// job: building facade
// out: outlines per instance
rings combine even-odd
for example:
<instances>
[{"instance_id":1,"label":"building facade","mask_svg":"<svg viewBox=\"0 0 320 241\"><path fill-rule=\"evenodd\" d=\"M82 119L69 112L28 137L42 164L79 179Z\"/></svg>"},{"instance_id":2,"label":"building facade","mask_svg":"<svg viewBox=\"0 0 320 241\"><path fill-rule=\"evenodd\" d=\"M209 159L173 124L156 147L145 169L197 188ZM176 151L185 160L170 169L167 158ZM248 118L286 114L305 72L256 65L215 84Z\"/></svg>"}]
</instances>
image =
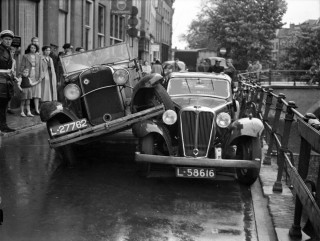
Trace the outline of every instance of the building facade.
<instances>
[{"instance_id":1,"label":"building facade","mask_svg":"<svg viewBox=\"0 0 320 241\"><path fill-rule=\"evenodd\" d=\"M39 37L40 46L54 44L58 46L60 52L64 43L71 43L75 48L81 46L88 50L111 45L123 42L127 42L132 52L132 56L151 61L153 57L160 58L163 62L170 56L172 29L172 18L173 12L172 5L175 0L121 0L123 2L132 1L132 5L138 8L138 26L138 37L131 37L127 34L128 22L130 15L112 14L112 3L119 0L0 0L0 24L1 30L8 29L12 30L16 35L21 37L21 46L17 53L18 62L30 42L33 35Z\"/></svg>"}]
</instances>

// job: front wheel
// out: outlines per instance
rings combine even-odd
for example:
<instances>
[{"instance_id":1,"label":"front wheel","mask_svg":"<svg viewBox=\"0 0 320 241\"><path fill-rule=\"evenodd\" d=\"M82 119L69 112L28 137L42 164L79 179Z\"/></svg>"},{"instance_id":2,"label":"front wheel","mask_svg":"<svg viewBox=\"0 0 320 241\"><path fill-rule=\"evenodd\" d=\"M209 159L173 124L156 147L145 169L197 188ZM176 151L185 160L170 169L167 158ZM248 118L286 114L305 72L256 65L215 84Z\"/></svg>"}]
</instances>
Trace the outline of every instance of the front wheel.
<instances>
[{"instance_id":1,"label":"front wheel","mask_svg":"<svg viewBox=\"0 0 320 241\"><path fill-rule=\"evenodd\" d=\"M141 138L140 137L139 143L140 141L139 146L140 152L143 154L148 154L153 155L154 153L154 136L151 134L149 134L145 136ZM151 167L151 164L149 163L143 162L139 162L138 165L138 171L139 175L143 177L147 177L149 175Z\"/></svg>"},{"instance_id":2,"label":"front wheel","mask_svg":"<svg viewBox=\"0 0 320 241\"><path fill-rule=\"evenodd\" d=\"M261 148L261 144L259 138L246 138L243 140L239 141L239 142L237 146L237 155L236 153L237 158L244 160L250 160L255 161L256 158L259 158L261 161L262 152ZM238 180L242 183L247 185L251 185L255 182L259 175L260 169L253 169L237 168L236 171Z\"/></svg>"},{"instance_id":3,"label":"front wheel","mask_svg":"<svg viewBox=\"0 0 320 241\"><path fill-rule=\"evenodd\" d=\"M56 153L58 154L68 167L73 167L75 165L77 157L76 159L76 156L75 147L71 144L68 145L55 148Z\"/></svg>"}]
</instances>

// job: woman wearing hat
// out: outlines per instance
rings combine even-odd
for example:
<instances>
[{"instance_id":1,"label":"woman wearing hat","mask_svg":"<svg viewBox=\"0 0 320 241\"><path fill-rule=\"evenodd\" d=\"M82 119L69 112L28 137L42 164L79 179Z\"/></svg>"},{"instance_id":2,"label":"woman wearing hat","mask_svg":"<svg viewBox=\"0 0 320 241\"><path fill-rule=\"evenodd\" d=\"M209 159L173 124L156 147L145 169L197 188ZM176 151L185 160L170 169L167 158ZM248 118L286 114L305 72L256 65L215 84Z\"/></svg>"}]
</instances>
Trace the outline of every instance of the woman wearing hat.
<instances>
[{"instance_id":1,"label":"woman wearing hat","mask_svg":"<svg viewBox=\"0 0 320 241\"><path fill-rule=\"evenodd\" d=\"M5 30L0 33L1 44L0 45L0 132L11 132L16 131L8 127L6 121L6 112L8 103L12 96L13 96L14 92L13 86L14 78L12 71L12 65L13 63L11 55L11 45L14 35L14 33L10 30Z\"/></svg>"}]
</instances>

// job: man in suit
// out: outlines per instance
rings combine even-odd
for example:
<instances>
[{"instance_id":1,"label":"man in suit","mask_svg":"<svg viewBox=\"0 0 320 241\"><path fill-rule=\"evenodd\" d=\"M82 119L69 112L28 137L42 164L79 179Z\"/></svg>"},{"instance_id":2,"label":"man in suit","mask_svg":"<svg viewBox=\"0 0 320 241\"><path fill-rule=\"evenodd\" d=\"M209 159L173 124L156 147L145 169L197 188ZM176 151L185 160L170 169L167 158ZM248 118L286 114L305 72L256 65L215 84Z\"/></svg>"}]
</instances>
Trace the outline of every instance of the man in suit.
<instances>
[{"instance_id":1,"label":"man in suit","mask_svg":"<svg viewBox=\"0 0 320 241\"><path fill-rule=\"evenodd\" d=\"M222 66L220 66L221 61L220 60L216 60L215 63L215 65L209 67L208 72L220 73L224 71L224 67Z\"/></svg>"}]
</instances>

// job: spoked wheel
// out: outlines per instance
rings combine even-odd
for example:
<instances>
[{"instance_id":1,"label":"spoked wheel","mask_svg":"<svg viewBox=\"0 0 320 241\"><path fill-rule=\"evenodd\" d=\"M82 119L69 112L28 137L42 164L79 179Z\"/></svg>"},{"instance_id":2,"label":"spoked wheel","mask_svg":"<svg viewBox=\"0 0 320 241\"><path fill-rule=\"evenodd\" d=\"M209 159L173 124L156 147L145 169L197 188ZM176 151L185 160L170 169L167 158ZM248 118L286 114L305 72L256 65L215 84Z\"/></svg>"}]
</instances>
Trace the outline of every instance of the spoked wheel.
<instances>
[{"instance_id":1,"label":"spoked wheel","mask_svg":"<svg viewBox=\"0 0 320 241\"><path fill-rule=\"evenodd\" d=\"M244 140L240 141L237 147L237 158L244 160L251 160L255 161L256 158L260 158L261 161L262 152L259 138L247 138ZM260 169L253 169L237 168L236 171L238 180L242 183L247 185L251 185L255 182L259 175Z\"/></svg>"},{"instance_id":2,"label":"spoked wheel","mask_svg":"<svg viewBox=\"0 0 320 241\"><path fill-rule=\"evenodd\" d=\"M158 136L154 134L149 134L139 139L139 146L140 152L143 154L156 155L168 155L168 150L167 150L165 142L162 137ZM138 162L138 169L139 175L143 177L147 177L157 164L153 164L145 162Z\"/></svg>"}]
</instances>

